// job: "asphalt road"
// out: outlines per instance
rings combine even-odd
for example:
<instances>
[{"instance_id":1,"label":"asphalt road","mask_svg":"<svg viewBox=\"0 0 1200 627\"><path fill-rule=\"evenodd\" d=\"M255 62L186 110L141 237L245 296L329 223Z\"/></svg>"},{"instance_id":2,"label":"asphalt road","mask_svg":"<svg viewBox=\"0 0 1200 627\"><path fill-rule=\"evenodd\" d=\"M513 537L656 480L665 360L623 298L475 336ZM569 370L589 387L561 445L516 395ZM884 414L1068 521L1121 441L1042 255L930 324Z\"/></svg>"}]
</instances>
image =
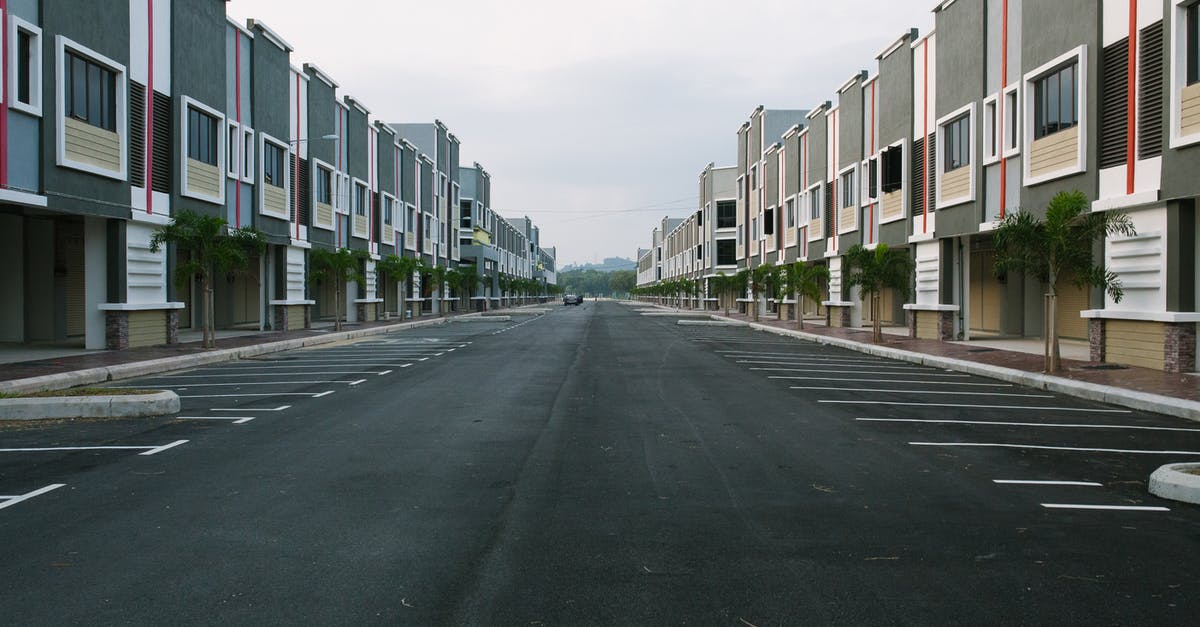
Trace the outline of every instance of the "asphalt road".
<instances>
[{"instance_id":1,"label":"asphalt road","mask_svg":"<svg viewBox=\"0 0 1200 627\"><path fill-rule=\"evenodd\" d=\"M1149 472L1163 463L1200 460L1200 424L1140 413L736 328L688 326L614 302L591 302L509 322L459 323L135 381L135 385L174 388L184 400L180 415L151 420L0 425L0 624L22 624L802 625L813 624L1191 624L1200 613L1200 507L1156 499L1144 489Z\"/></svg>"}]
</instances>

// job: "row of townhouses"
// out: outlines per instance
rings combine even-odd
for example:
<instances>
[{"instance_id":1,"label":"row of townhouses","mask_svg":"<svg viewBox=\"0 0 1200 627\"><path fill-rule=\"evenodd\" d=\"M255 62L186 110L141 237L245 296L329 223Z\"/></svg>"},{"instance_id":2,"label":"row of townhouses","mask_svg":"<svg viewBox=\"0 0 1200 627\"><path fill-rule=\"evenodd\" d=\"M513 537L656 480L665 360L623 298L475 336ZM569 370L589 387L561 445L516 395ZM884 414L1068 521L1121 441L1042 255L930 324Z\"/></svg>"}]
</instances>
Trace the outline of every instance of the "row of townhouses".
<instances>
[{"instance_id":1,"label":"row of townhouses","mask_svg":"<svg viewBox=\"0 0 1200 627\"><path fill-rule=\"evenodd\" d=\"M933 32L905 31L879 51L868 69L851 74L827 99L799 110L757 108L737 131L737 164L700 171L698 211L682 220L666 220L654 229L651 249L639 250L639 285L675 278L705 279L761 265L803 261L826 265L830 272L825 298L810 315L824 316L832 326L860 326L871 316L856 292L843 287L845 251L856 244L907 249L916 266L909 297L885 293L880 317L886 325L908 326L910 336L943 340L1040 336L1045 326L1042 282L1034 277L994 275L992 232L1001 217L1022 208L1040 215L1057 192L1080 190L1096 212L1124 212L1136 226L1136 237L1115 236L1098 243L1097 254L1123 284L1125 296L1118 304L1099 290L1078 289L1068 280L1060 282L1058 328L1064 337L1088 340L1092 359L1183 372L1196 370L1200 250L1196 203L1200 192L1200 41L1197 0L946 0L935 5Z\"/></svg>"},{"instance_id":2,"label":"row of townhouses","mask_svg":"<svg viewBox=\"0 0 1200 627\"><path fill-rule=\"evenodd\" d=\"M182 253L171 249L151 251L152 236L182 210L223 218L233 227L253 226L264 234L269 246L248 272L220 277L214 290L216 328L298 329L334 315L333 285L307 281L312 248L346 248L366 252L365 283L350 283L344 316L353 322L398 314L401 284L415 313L442 311L456 301L445 286L421 285L418 277L384 277L374 265L388 255L418 258L431 268L475 264L484 280L477 300L500 299L501 275L554 281L554 250L540 248L537 229L526 219L507 221L492 210L489 174L480 166L459 168L460 141L442 123L386 124L315 64L296 65L289 42L258 20L237 23L227 17L224 0L0 0L4 79L0 97L0 255L6 299L0 306L0 342L81 342L88 348L119 348L176 341L179 330L200 326L196 288L170 280Z\"/></svg>"}]
</instances>

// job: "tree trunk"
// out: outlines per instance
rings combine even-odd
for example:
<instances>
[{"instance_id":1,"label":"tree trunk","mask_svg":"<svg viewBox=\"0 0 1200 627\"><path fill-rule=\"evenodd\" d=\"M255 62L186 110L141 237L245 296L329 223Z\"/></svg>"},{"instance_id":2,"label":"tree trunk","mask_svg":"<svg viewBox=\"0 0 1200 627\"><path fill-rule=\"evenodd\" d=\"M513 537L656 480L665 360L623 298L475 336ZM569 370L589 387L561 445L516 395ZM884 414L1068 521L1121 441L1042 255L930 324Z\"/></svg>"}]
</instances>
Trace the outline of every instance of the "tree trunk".
<instances>
[{"instance_id":1,"label":"tree trunk","mask_svg":"<svg viewBox=\"0 0 1200 627\"><path fill-rule=\"evenodd\" d=\"M882 327L879 312L879 306L881 295L876 291L871 294L871 309L873 325L873 334L875 343L881 343L883 339L882 334Z\"/></svg>"},{"instance_id":2,"label":"tree trunk","mask_svg":"<svg viewBox=\"0 0 1200 627\"><path fill-rule=\"evenodd\" d=\"M335 331L340 332L341 330L341 294L343 287L340 283L340 280L335 280Z\"/></svg>"},{"instance_id":3,"label":"tree trunk","mask_svg":"<svg viewBox=\"0 0 1200 627\"><path fill-rule=\"evenodd\" d=\"M805 297L803 294L799 294L797 298L797 306L798 308L796 322L796 327L801 330L805 329L803 320L804 316L803 306L805 301Z\"/></svg>"},{"instance_id":4,"label":"tree trunk","mask_svg":"<svg viewBox=\"0 0 1200 627\"><path fill-rule=\"evenodd\" d=\"M399 294L399 311L398 313L402 321L407 319L406 312L406 294L408 280L400 281Z\"/></svg>"},{"instance_id":5,"label":"tree trunk","mask_svg":"<svg viewBox=\"0 0 1200 627\"><path fill-rule=\"evenodd\" d=\"M1056 295L1052 287L1050 292L1046 294L1047 304L1047 324L1046 322L1047 333L1046 370L1051 373L1059 370L1061 366L1060 349L1057 326L1057 310Z\"/></svg>"},{"instance_id":6,"label":"tree trunk","mask_svg":"<svg viewBox=\"0 0 1200 627\"><path fill-rule=\"evenodd\" d=\"M213 291L211 277L206 274L203 278L203 288L202 286L203 297L201 306L203 310L202 337L202 342L203 348L208 349L213 348L214 344L215 327L213 317L214 308L212 307Z\"/></svg>"}]
</instances>

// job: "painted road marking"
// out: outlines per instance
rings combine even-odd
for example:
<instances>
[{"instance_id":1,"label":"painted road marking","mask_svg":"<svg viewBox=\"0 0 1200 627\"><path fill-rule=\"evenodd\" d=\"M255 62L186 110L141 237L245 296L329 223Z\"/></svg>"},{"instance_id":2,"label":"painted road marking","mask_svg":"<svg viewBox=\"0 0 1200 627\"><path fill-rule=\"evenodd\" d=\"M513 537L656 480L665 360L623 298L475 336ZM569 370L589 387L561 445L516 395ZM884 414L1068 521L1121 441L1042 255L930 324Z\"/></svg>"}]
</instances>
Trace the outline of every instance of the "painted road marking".
<instances>
[{"instance_id":1,"label":"painted road marking","mask_svg":"<svg viewBox=\"0 0 1200 627\"><path fill-rule=\"evenodd\" d=\"M1038 485L1063 486L1102 487L1102 483L1086 481L1067 481L1045 480L1005 480L997 479L992 481L997 484L1018 485Z\"/></svg>"},{"instance_id":2,"label":"painted road marking","mask_svg":"<svg viewBox=\"0 0 1200 627\"><path fill-rule=\"evenodd\" d=\"M882 389L849 388L831 387L821 387L791 386L790 389L807 390L823 390L853 392L888 392L902 394L956 395L960 395L1012 397L1041 398L1054 398L1054 395L1038 394L1004 393L992 392L962 391L936 391L914 390Z\"/></svg>"},{"instance_id":3,"label":"painted road marking","mask_svg":"<svg viewBox=\"0 0 1200 627\"><path fill-rule=\"evenodd\" d=\"M51 484L46 486L22 495L12 496L0 496L0 510L36 497L54 490L65 486L67 484Z\"/></svg>"},{"instance_id":4,"label":"painted road marking","mask_svg":"<svg viewBox=\"0 0 1200 627\"><path fill-rule=\"evenodd\" d=\"M221 398L244 397L268 397L291 396L319 397L317 394L305 392L276 392L272 393L251 393L200 395L179 395L179 398ZM246 409L234 409L228 411L254 411ZM332 393L332 391L320 394L321 396Z\"/></svg>"},{"instance_id":5,"label":"painted road marking","mask_svg":"<svg viewBox=\"0 0 1200 627\"><path fill-rule=\"evenodd\" d=\"M2 448L0 452L43 452L66 451L107 450L140 450L144 451L138 455L152 455L157 453L186 443L189 440L179 440L165 445L157 446L127 446L119 445L97 446L59 447Z\"/></svg>"},{"instance_id":6,"label":"painted road marking","mask_svg":"<svg viewBox=\"0 0 1200 627\"><path fill-rule=\"evenodd\" d=\"M226 411L249 412L270 412L283 411L292 407L289 405L282 405L275 408L260 408L256 409L250 408L217 408L211 409L208 411Z\"/></svg>"},{"instance_id":7,"label":"painted road marking","mask_svg":"<svg viewBox=\"0 0 1200 627\"><path fill-rule=\"evenodd\" d=\"M968 374L950 374L931 371L910 371L906 372L865 370L852 370L844 374L869 374L904 375L911 376L919 373L919 376L949 378L968 378L972 376ZM818 370L811 368L804 369L798 368L789 368L773 367L769 368L761 367L753 367L748 369L752 371L775 372L804 372L811 373ZM841 380L851 380L849 379L838 379Z\"/></svg>"},{"instance_id":8,"label":"painted road marking","mask_svg":"<svg viewBox=\"0 0 1200 627\"><path fill-rule=\"evenodd\" d=\"M304 369L317 368L340 367L374 367L397 368L403 368L412 366L414 362L386 363L362 363L342 364L320 363L311 363L312 360L305 360L306 363L301 364L258 366L251 368L238 368L242 370L281 369Z\"/></svg>"},{"instance_id":9,"label":"painted road marking","mask_svg":"<svg viewBox=\"0 0 1200 627\"><path fill-rule=\"evenodd\" d=\"M750 354L725 354L721 357L736 359L760 359L772 361L799 362L815 362L835 364L866 364L870 365L890 363L901 365L919 366L919 364L909 364L893 360L875 359L857 359L826 357L816 356L812 357L796 355L792 356L760 355Z\"/></svg>"},{"instance_id":10,"label":"painted road marking","mask_svg":"<svg viewBox=\"0 0 1200 627\"><path fill-rule=\"evenodd\" d=\"M349 386L356 386L367 381L366 379L360 379L349 383Z\"/></svg>"},{"instance_id":11,"label":"painted road marking","mask_svg":"<svg viewBox=\"0 0 1200 627\"><path fill-rule=\"evenodd\" d=\"M995 421L948 420L932 419L903 419L881 418L859 418L855 420L869 422L908 422L917 423L1009 426L1059 428L1112 429L1138 430L1200 432L1200 429L1167 427L1162 427L1127 425L1079 424L1041 423Z\"/></svg>"},{"instance_id":12,"label":"painted road marking","mask_svg":"<svg viewBox=\"0 0 1200 627\"><path fill-rule=\"evenodd\" d=\"M334 392L333 390L329 390L318 394L314 394L311 398L320 398L333 394Z\"/></svg>"},{"instance_id":13,"label":"painted road marking","mask_svg":"<svg viewBox=\"0 0 1200 627\"><path fill-rule=\"evenodd\" d=\"M420 360L418 358L404 359L395 357L383 356L339 357L328 358L316 356L312 358L296 358L264 360L264 363L283 364L291 363L296 365L318 363L328 366L343 367L365 367L382 365L371 362L390 361L401 363ZM252 370L263 366L256 366L243 369Z\"/></svg>"},{"instance_id":14,"label":"painted road marking","mask_svg":"<svg viewBox=\"0 0 1200 627\"><path fill-rule=\"evenodd\" d=\"M1132 413L1131 410L1101 409L1060 407L1017 406L1001 405L959 404L943 403L898 402L888 401L848 400L818 400L817 403L840 404L859 404L905 406L940 407L992 409L1025 410L1056 411L1086 412L1099 413Z\"/></svg>"},{"instance_id":15,"label":"painted road marking","mask_svg":"<svg viewBox=\"0 0 1200 627\"><path fill-rule=\"evenodd\" d=\"M1071 447L1001 443L983 443L949 442L942 443L930 442L909 442L908 444L915 446L942 447L977 447L1026 449L1068 451L1158 455L1179 455L1200 456L1200 451L1152 450L1093 448Z\"/></svg>"},{"instance_id":16,"label":"painted road marking","mask_svg":"<svg viewBox=\"0 0 1200 627\"><path fill-rule=\"evenodd\" d=\"M806 365L828 369L847 369L853 371L859 368L874 368L899 371L922 372L930 372L938 370L932 368L916 366L892 366L873 364L854 364L799 361L761 360L736 360L736 364L793 365ZM810 371L815 368L808 368Z\"/></svg>"},{"instance_id":17,"label":"painted road marking","mask_svg":"<svg viewBox=\"0 0 1200 627\"><path fill-rule=\"evenodd\" d=\"M391 373L394 371L389 369L389 370L384 371L376 373L374 373L380 376L386 375Z\"/></svg>"},{"instance_id":18,"label":"painted road marking","mask_svg":"<svg viewBox=\"0 0 1200 627\"><path fill-rule=\"evenodd\" d=\"M243 374L221 373L215 373L206 375L164 375L159 379L172 378L207 378L230 377L252 377L256 376L271 377L288 377L305 374L306 373L247 373ZM330 371L326 370L319 373L311 373L314 374L330 374L379 375L391 372L390 370L385 372L367 371Z\"/></svg>"},{"instance_id":19,"label":"painted road marking","mask_svg":"<svg viewBox=\"0 0 1200 627\"><path fill-rule=\"evenodd\" d=\"M898 383L909 384L942 385L972 386L985 387L1013 387L1013 384L999 383L983 383L915 380L875 379L832 377L776 376L768 376L769 379L790 380L840 381L851 381L877 383ZM752 368L751 370L775 370L773 369L756 369Z\"/></svg>"},{"instance_id":20,"label":"painted road marking","mask_svg":"<svg viewBox=\"0 0 1200 627\"><path fill-rule=\"evenodd\" d=\"M1169 508L1154 506L1129 506L1107 505L1070 504L1050 503L1042 503L1043 508L1054 509L1095 510L1130 511L1163 512L1169 512Z\"/></svg>"},{"instance_id":21,"label":"painted road marking","mask_svg":"<svg viewBox=\"0 0 1200 627\"><path fill-rule=\"evenodd\" d=\"M259 386L282 385L307 384L350 384L353 382L344 380L304 380L302 381L283 381L261 382L244 382L214 383L183 383L178 389L188 389L194 387L210 387L233 386Z\"/></svg>"},{"instance_id":22,"label":"painted road marking","mask_svg":"<svg viewBox=\"0 0 1200 627\"><path fill-rule=\"evenodd\" d=\"M226 420L231 421L235 424L242 424L254 420L254 417L250 416L177 416L176 420Z\"/></svg>"}]
</instances>

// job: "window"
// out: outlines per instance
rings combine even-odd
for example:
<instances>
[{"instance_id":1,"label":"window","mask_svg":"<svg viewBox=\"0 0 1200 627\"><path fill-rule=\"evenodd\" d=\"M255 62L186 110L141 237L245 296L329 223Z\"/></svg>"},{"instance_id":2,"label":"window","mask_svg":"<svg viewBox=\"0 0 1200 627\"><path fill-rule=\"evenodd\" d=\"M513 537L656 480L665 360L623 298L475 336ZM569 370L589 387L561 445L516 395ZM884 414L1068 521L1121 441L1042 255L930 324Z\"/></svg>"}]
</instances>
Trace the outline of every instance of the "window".
<instances>
[{"instance_id":1,"label":"window","mask_svg":"<svg viewBox=\"0 0 1200 627\"><path fill-rule=\"evenodd\" d=\"M866 170L867 174L866 191L867 200L874 200L878 198L878 167L879 163L877 158L872 158L868 160Z\"/></svg>"},{"instance_id":2,"label":"window","mask_svg":"<svg viewBox=\"0 0 1200 627\"><path fill-rule=\"evenodd\" d=\"M269 142L264 142L263 147L263 180L265 184L280 188L285 187L286 173L284 162L284 149L277 145Z\"/></svg>"},{"instance_id":3,"label":"window","mask_svg":"<svg viewBox=\"0 0 1200 627\"><path fill-rule=\"evenodd\" d=\"M758 235L758 218L756 217L751 219L751 240L757 240L759 236Z\"/></svg>"},{"instance_id":4,"label":"window","mask_svg":"<svg viewBox=\"0 0 1200 627\"><path fill-rule=\"evenodd\" d=\"M736 264L736 244L735 240L729 239L724 240L719 240L716 242L717 252L717 257L716 264L724 266Z\"/></svg>"},{"instance_id":5,"label":"window","mask_svg":"<svg viewBox=\"0 0 1200 627\"><path fill-rule=\"evenodd\" d=\"M469 201L461 201L460 203L461 223L460 221L461 228L471 228L472 216L472 202L468 200Z\"/></svg>"},{"instance_id":6,"label":"window","mask_svg":"<svg viewBox=\"0 0 1200 627\"><path fill-rule=\"evenodd\" d=\"M795 198L786 200L785 208L787 225L788 229L796 227Z\"/></svg>"},{"instance_id":7,"label":"window","mask_svg":"<svg viewBox=\"0 0 1200 627\"><path fill-rule=\"evenodd\" d=\"M241 145L240 138L240 128L236 122L228 121L226 127L226 144L227 156L226 163L227 175L236 179L239 175L240 164L238 151Z\"/></svg>"},{"instance_id":8,"label":"window","mask_svg":"<svg viewBox=\"0 0 1200 627\"><path fill-rule=\"evenodd\" d=\"M254 146L254 130L242 126L243 149L241 163L241 174L244 181L249 182L253 182Z\"/></svg>"},{"instance_id":9,"label":"window","mask_svg":"<svg viewBox=\"0 0 1200 627\"><path fill-rule=\"evenodd\" d=\"M414 231L416 222L416 212L414 207L409 206L407 209L407 215L405 225L405 230L410 233Z\"/></svg>"},{"instance_id":10,"label":"window","mask_svg":"<svg viewBox=\"0 0 1200 627\"><path fill-rule=\"evenodd\" d=\"M41 96L42 89L41 80L42 74L41 29L12 15L9 34L10 40L10 63L17 63L10 75L10 93L15 100L10 104L12 108L37 116L42 115Z\"/></svg>"},{"instance_id":11,"label":"window","mask_svg":"<svg viewBox=\"0 0 1200 627\"><path fill-rule=\"evenodd\" d=\"M775 219L775 207L767 208L763 222L763 235L774 235Z\"/></svg>"},{"instance_id":12,"label":"window","mask_svg":"<svg viewBox=\"0 0 1200 627\"><path fill-rule=\"evenodd\" d=\"M393 223L393 210L394 200L390 197L385 195L383 198L382 208L383 212L383 224L390 225Z\"/></svg>"},{"instance_id":13,"label":"window","mask_svg":"<svg viewBox=\"0 0 1200 627\"><path fill-rule=\"evenodd\" d=\"M855 171L851 169L840 176L841 186L840 190L842 207L850 207L854 206L856 197L855 178Z\"/></svg>"},{"instance_id":14,"label":"window","mask_svg":"<svg viewBox=\"0 0 1200 627\"><path fill-rule=\"evenodd\" d=\"M750 172L750 190L758 190L757 179L757 166L752 166Z\"/></svg>"},{"instance_id":15,"label":"window","mask_svg":"<svg viewBox=\"0 0 1200 627\"><path fill-rule=\"evenodd\" d=\"M944 172L949 172L970 164L970 114L965 114L949 122L943 127L944 145Z\"/></svg>"},{"instance_id":16,"label":"window","mask_svg":"<svg viewBox=\"0 0 1200 627\"><path fill-rule=\"evenodd\" d=\"M902 189L903 183L903 150L901 146L893 146L884 150L881 155L881 180L880 185L881 191L885 194L893 193Z\"/></svg>"},{"instance_id":17,"label":"window","mask_svg":"<svg viewBox=\"0 0 1200 627\"><path fill-rule=\"evenodd\" d=\"M1018 98L1017 88L1015 86L1004 92L1005 143L1003 149L1006 157L1016 153L1019 149Z\"/></svg>"},{"instance_id":18,"label":"window","mask_svg":"<svg viewBox=\"0 0 1200 627\"><path fill-rule=\"evenodd\" d=\"M717 201L717 228L732 228L736 226L736 201Z\"/></svg>"},{"instance_id":19,"label":"window","mask_svg":"<svg viewBox=\"0 0 1200 627\"><path fill-rule=\"evenodd\" d=\"M367 215L368 199L368 190L365 185L356 183L354 189L353 210L356 216L364 217Z\"/></svg>"},{"instance_id":20,"label":"window","mask_svg":"<svg viewBox=\"0 0 1200 627\"><path fill-rule=\"evenodd\" d=\"M84 58L72 51L68 51L65 56L64 67L64 80L65 90L64 101L66 116L109 131L116 132L116 72Z\"/></svg>"},{"instance_id":21,"label":"window","mask_svg":"<svg viewBox=\"0 0 1200 627\"><path fill-rule=\"evenodd\" d=\"M328 205L333 205L332 186L332 170L318 165L315 183L315 198L316 202Z\"/></svg>"},{"instance_id":22,"label":"window","mask_svg":"<svg viewBox=\"0 0 1200 627\"><path fill-rule=\"evenodd\" d=\"M187 110L188 118L188 158L213 166L217 166L218 160L217 119L198 109L189 106Z\"/></svg>"},{"instance_id":23,"label":"window","mask_svg":"<svg viewBox=\"0 0 1200 627\"><path fill-rule=\"evenodd\" d=\"M984 108L983 125L984 123L983 136L984 143L983 150L983 157L985 162L997 159L999 155L998 145L999 141L998 132L998 101L994 96L989 100L985 101Z\"/></svg>"},{"instance_id":24,"label":"window","mask_svg":"<svg viewBox=\"0 0 1200 627\"><path fill-rule=\"evenodd\" d=\"M1186 8L1186 31L1185 35L1186 41L1186 84L1190 86L1200 81L1200 4L1194 3Z\"/></svg>"},{"instance_id":25,"label":"window","mask_svg":"<svg viewBox=\"0 0 1200 627\"><path fill-rule=\"evenodd\" d=\"M1078 124L1077 110L1077 84L1076 77L1077 61L1034 81L1034 140L1039 139L1060 131L1070 129Z\"/></svg>"},{"instance_id":26,"label":"window","mask_svg":"<svg viewBox=\"0 0 1200 627\"><path fill-rule=\"evenodd\" d=\"M819 184L809 190L808 194L809 198L809 220L819 220L822 215L821 189Z\"/></svg>"}]
</instances>

